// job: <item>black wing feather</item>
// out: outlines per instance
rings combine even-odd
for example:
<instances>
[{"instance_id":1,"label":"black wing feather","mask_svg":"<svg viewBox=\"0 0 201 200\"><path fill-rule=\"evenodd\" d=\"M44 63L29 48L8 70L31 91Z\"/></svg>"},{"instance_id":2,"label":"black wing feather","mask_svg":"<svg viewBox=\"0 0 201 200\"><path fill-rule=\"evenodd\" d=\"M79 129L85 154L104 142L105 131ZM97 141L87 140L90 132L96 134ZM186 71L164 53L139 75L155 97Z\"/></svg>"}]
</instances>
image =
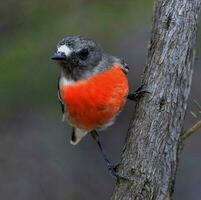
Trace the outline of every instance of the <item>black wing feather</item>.
<instances>
[{"instance_id":1,"label":"black wing feather","mask_svg":"<svg viewBox=\"0 0 201 200\"><path fill-rule=\"evenodd\" d=\"M57 85L58 93L58 97L61 107L62 112L64 115L64 104L63 104L61 96L60 91L59 83L60 77L59 77Z\"/></svg>"},{"instance_id":2,"label":"black wing feather","mask_svg":"<svg viewBox=\"0 0 201 200\"><path fill-rule=\"evenodd\" d=\"M128 64L123 60L121 60L122 69L125 74L127 74L129 70Z\"/></svg>"}]
</instances>

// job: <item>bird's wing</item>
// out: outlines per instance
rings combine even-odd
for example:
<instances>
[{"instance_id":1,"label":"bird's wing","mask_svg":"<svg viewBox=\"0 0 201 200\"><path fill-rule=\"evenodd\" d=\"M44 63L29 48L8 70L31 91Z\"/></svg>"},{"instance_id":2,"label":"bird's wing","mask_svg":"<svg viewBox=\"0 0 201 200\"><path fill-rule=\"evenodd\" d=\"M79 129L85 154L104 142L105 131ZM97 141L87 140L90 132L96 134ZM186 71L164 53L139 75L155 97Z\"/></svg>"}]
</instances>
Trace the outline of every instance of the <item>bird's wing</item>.
<instances>
[{"instance_id":1,"label":"bird's wing","mask_svg":"<svg viewBox=\"0 0 201 200\"><path fill-rule=\"evenodd\" d=\"M59 82L60 78L61 77L59 77L57 85L58 93L58 97L61 107L62 112L64 115L64 106L60 92Z\"/></svg>"},{"instance_id":2,"label":"bird's wing","mask_svg":"<svg viewBox=\"0 0 201 200\"><path fill-rule=\"evenodd\" d=\"M129 68L127 63L123 60L121 60L121 67L124 73L127 74L129 72Z\"/></svg>"},{"instance_id":3,"label":"bird's wing","mask_svg":"<svg viewBox=\"0 0 201 200\"><path fill-rule=\"evenodd\" d=\"M87 133L87 131L77 128L75 128L73 127L71 139L70 143L73 145L77 145L81 140Z\"/></svg>"}]
</instances>

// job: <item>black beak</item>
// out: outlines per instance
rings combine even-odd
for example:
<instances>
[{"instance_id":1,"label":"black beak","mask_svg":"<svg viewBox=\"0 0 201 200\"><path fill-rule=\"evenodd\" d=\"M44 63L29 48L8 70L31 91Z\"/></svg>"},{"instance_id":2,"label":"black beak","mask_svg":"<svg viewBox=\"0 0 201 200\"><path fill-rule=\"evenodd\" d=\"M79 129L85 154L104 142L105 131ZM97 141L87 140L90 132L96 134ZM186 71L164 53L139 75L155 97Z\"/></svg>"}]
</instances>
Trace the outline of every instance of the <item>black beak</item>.
<instances>
[{"instance_id":1,"label":"black beak","mask_svg":"<svg viewBox=\"0 0 201 200\"><path fill-rule=\"evenodd\" d=\"M52 60L63 61L61 60L66 60L66 55L62 52L58 52L54 54L51 58Z\"/></svg>"}]
</instances>

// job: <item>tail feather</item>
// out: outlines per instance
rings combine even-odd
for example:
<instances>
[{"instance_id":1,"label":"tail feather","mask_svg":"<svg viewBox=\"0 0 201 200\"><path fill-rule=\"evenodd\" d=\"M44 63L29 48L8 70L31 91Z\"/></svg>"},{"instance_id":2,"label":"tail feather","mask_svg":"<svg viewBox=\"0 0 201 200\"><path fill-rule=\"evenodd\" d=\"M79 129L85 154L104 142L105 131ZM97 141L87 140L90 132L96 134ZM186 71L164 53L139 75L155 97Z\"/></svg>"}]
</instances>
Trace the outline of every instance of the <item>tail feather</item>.
<instances>
[{"instance_id":1,"label":"tail feather","mask_svg":"<svg viewBox=\"0 0 201 200\"><path fill-rule=\"evenodd\" d=\"M73 128L71 139L70 143L73 145L77 145L81 140L87 133L87 131L77 128Z\"/></svg>"}]
</instances>

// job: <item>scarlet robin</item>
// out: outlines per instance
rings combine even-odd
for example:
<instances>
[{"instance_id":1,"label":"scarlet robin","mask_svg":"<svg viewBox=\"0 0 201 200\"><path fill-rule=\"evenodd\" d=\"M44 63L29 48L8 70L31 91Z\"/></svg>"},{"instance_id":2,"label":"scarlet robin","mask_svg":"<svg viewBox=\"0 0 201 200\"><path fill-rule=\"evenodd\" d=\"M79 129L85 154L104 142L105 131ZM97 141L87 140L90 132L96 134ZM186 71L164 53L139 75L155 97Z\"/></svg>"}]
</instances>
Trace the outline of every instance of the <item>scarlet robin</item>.
<instances>
[{"instance_id":1,"label":"scarlet robin","mask_svg":"<svg viewBox=\"0 0 201 200\"><path fill-rule=\"evenodd\" d=\"M58 96L61 104L63 115L63 119L67 121L73 128L71 140L71 144L75 145L79 143L82 138L87 134L90 133L97 142L107 164L108 168L113 175L117 176L117 174L114 170L113 166L109 161L101 145L97 131L97 130L101 130L111 125L124 105L128 96L129 87L127 78L128 66L120 59L104 52L102 48L95 41L79 36L68 36L60 41L57 46L57 49L55 53L52 57L52 59L57 61L61 67L61 71L58 83ZM136 95L130 95L129 98L134 98Z\"/></svg>"}]
</instances>

